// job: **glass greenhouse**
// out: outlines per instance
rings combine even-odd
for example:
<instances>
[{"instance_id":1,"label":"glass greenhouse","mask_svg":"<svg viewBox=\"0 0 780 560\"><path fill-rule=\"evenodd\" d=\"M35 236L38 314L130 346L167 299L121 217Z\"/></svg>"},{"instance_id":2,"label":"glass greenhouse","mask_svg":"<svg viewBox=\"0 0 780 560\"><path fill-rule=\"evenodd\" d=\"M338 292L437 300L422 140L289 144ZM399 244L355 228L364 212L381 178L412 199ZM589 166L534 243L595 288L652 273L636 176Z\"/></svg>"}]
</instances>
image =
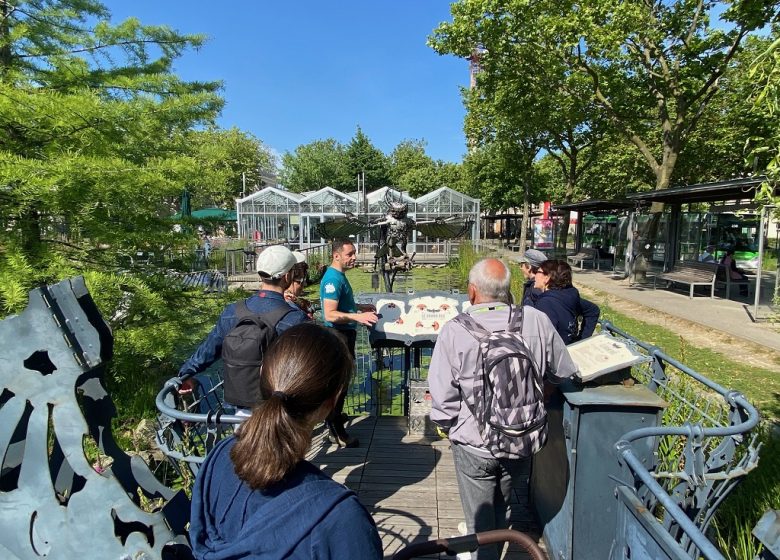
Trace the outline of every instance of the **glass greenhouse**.
<instances>
[{"instance_id":1,"label":"glass greenhouse","mask_svg":"<svg viewBox=\"0 0 780 560\"><path fill-rule=\"evenodd\" d=\"M256 242L281 241L304 248L327 242L318 233L316 227L321 222L342 217L348 212L368 221L373 221L382 218L387 213L386 193L390 187L385 187L369 193L344 193L327 186L314 192L293 193L274 187L266 188L236 201L236 208L239 237ZM457 216L473 222L472 229L465 237L473 239L479 239L480 202L445 186L415 199L391 189L391 194L396 202L400 195L408 205L408 217L418 222ZM424 253L439 252L442 240L428 239L414 230L407 251ZM362 252L375 250L379 235L378 228L372 228L356 236Z\"/></svg>"}]
</instances>

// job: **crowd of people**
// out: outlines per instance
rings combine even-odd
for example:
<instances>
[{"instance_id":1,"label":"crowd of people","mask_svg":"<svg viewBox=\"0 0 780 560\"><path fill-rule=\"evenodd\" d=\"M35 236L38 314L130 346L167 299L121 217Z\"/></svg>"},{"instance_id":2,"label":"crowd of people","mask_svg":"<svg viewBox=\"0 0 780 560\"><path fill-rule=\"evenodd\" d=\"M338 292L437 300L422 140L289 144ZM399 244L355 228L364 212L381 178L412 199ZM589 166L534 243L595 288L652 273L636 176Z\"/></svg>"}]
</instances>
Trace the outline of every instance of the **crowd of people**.
<instances>
[{"instance_id":1,"label":"crowd of people","mask_svg":"<svg viewBox=\"0 0 780 560\"><path fill-rule=\"evenodd\" d=\"M190 534L196 558L381 558L382 548L375 524L354 493L337 483L305 459L315 426L324 422L331 442L341 447L359 446L358 440L347 433L343 405L353 369L357 327L373 327L378 320L376 308L356 305L346 271L355 266L355 245L346 239L332 244L332 261L319 283L324 326L314 324L311 305L301 297L308 269L303 255L279 245L266 248L256 259L261 286L256 294L226 307L209 335L180 369L180 375L190 379L223 356L225 400L248 419L210 452L200 469L193 492ZM428 377L432 402L431 419L449 439L468 532L477 532L508 527L510 490L527 483L528 465L533 455L545 442L547 430L544 402L553 387L578 372L565 346L593 334L600 309L578 295L568 263L547 259L543 253L529 249L519 263L526 281L517 306L511 290L511 270L501 259L484 259L475 264L468 277L469 310L443 325L432 355ZM499 557L500 550L495 546L481 549L471 557L482 560ZM485 409L485 399L502 402L503 409ZM487 375L487 356L496 356ZM193 390L186 381L180 391Z\"/></svg>"}]
</instances>

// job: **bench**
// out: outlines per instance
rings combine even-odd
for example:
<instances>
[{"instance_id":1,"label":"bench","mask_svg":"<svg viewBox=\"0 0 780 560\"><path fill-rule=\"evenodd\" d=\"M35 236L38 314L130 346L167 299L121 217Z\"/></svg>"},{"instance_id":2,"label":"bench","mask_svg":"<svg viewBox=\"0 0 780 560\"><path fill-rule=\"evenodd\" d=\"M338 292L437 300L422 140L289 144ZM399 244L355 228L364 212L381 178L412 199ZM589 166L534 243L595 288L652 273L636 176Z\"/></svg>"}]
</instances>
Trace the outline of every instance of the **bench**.
<instances>
[{"instance_id":1,"label":"bench","mask_svg":"<svg viewBox=\"0 0 780 560\"><path fill-rule=\"evenodd\" d=\"M711 298L714 298L715 286L715 281L718 265L713 263L703 263L695 261L683 261L676 264L673 270L666 272L661 272L654 277L653 287L656 288L656 281L659 279L672 283L686 284L690 286L689 298L693 298L694 287L699 285L710 286Z\"/></svg>"},{"instance_id":2,"label":"bench","mask_svg":"<svg viewBox=\"0 0 780 560\"><path fill-rule=\"evenodd\" d=\"M614 265L614 255L607 257L601 255L598 249L594 248L582 248L579 252L573 255L567 256L567 260L571 262L579 262L579 267L582 271L585 262L589 262L595 270L599 270L603 261L609 264L610 268Z\"/></svg>"},{"instance_id":3,"label":"bench","mask_svg":"<svg viewBox=\"0 0 780 560\"><path fill-rule=\"evenodd\" d=\"M748 295L749 293L750 281L747 279L732 279L725 266L726 265L718 265L715 284L724 286L726 291L726 299L730 299L732 286L737 285L741 286L744 285L748 287Z\"/></svg>"}]
</instances>

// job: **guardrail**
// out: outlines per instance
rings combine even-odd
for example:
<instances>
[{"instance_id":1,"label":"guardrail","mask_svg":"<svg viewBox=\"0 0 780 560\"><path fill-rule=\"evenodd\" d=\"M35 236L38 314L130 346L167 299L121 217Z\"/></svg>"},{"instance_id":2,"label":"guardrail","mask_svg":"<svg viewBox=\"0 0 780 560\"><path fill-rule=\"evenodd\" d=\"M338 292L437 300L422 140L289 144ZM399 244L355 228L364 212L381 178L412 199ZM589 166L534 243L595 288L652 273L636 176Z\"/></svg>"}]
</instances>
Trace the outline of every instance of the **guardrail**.
<instances>
[{"instance_id":1,"label":"guardrail","mask_svg":"<svg viewBox=\"0 0 780 560\"><path fill-rule=\"evenodd\" d=\"M235 408L223 400L223 381L220 367L213 367L198 376L174 377L168 380L156 397L156 406L159 412L157 424L157 445L180 473L183 468L189 470L191 475L196 474L207 453L223 438L233 433L237 425L243 422L247 417L234 416ZM368 330L360 328L356 343L356 367L345 402L345 411L350 415L368 414L378 416L389 415L402 416L409 397L408 382L421 379L423 369L420 362L405 364L404 348L372 349L369 342ZM429 358L430 350L426 348L425 355ZM187 390L179 391L184 386Z\"/></svg>"},{"instance_id":2,"label":"guardrail","mask_svg":"<svg viewBox=\"0 0 780 560\"><path fill-rule=\"evenodd\" d=\"M615 445L618 457L634 475L634 482L618 481L616 491L618 502L618 527L612 560L640 557L665 558L698 558L702 556L708 560L723 560L724 556L706 535L717 508L741 479L757 466L759 447L749 433L759 424L759 413L742 394L722 387L654 346L639 340L604 320L601 328L633 344L653 360L633 369L632 374L669 403L661 427L636 429L623 435ZM653 469L642 462L632 449L632 442L653 438L659 449L659 464Z\"/></svg>"}]
</instances>

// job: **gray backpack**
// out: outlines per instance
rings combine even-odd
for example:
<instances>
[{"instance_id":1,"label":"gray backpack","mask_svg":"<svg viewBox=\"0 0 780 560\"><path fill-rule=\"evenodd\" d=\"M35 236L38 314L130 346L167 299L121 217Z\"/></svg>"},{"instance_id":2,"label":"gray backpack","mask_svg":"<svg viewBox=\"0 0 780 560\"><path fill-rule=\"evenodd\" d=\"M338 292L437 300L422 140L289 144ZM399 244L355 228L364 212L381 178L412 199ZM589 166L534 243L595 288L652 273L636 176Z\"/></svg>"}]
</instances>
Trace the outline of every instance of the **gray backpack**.
<instances>
[{"instance_id":1,"label":"gray backpack","mask_svg":"<svg viewBox=\"0 0 780 560\"><path fill-rule=\"evenodd\" d=\"M523 316L522 307L512 306L507 327L504 331L489 332L465 312L453 319L463 326L479 343L479 352L473 385L474 405L469 407L479 427L481 436L492 455L497 458L516 458L530 456L541 449L547 438L547 415L543 400L542 378L521 332Z\"/></svg>"}]
</instances>

